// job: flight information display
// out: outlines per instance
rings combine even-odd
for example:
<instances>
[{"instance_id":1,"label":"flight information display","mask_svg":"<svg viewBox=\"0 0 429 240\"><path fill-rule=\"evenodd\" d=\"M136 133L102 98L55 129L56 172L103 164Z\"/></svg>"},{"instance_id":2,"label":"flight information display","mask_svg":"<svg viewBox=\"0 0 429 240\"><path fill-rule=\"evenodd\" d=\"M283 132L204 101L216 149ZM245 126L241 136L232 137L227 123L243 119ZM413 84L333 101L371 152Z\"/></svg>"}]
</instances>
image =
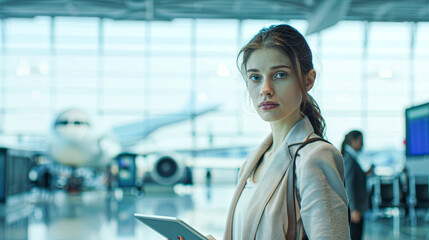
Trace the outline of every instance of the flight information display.
<instances>
[{"instance_id":1,"label":"flight information display","mask_svg":"<svg viewBox=\"0 0 429 240\"><path fill-rule=\"evenodd\" d=\"M5 154L3 149L1 150L0 151L0 202L5 202L6 180L5 164L6 159Z\"/></svg>"},{"instance_id":2,"label":"flight information display","mask_svg":"<svg viewBox=\"0 0 429 240\"><path fill-rule=\"evenodd\" d=\"M429 155L429 103L424 104L406 109L406 152L407 156L425 156Z\"/></svg>"}]
</instances>

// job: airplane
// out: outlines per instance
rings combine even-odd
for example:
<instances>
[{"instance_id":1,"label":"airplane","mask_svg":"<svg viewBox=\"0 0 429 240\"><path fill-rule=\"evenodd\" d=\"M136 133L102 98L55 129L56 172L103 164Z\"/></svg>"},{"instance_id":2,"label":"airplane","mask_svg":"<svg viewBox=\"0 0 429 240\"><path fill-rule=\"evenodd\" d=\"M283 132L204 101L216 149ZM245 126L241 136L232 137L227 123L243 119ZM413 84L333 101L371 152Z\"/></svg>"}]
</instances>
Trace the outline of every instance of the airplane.
<instances>
[{"instance_id":1,"label":"airplane","mask_svg":"<svg viewBox=\"0 0 429 240\"><path fill-rule=\"evenodd\" d=\"M67 109L57 115L51 129L51 133L49 137L49 146L47 152L48 157L59 166L53 169L54 175L59 175L57 182L61 182L59 186L68 189L81 189L84 184L84 179L79 174L92 178L96 177L96 171L107 173L108 178L116 177L118 185L124 187L136 186L136 177L146 184L153 183L165 186L171 186L177 183L192 184L192 175L191 168L197 167L210 169L219 167L219 164L214 164L214 157L224 157L230 154L238 161L229 161L226 167L238 169L242 162L249 151L249 147L231 147L196 149L178 149L174 151L163 152L158 150L142 152L135 151L133 147L146 139L158 129L192 119L217 110L220 105L214 104L196 104L194 109L186 107L182 110L160 116L152 116L139 121L129 123L114 127L106 133L102 134L96 133L94 124L89 114L83 110L78 108ZM192 162L186 161L191 157L201 157L201 162ZM64 166L72 168L64 171ZM94 169L93 172L87 169ZM44 173L48 172L46 168Z\"/></svg>"},{"instance_id":2,"label":"airplane","mask_svg":"<svg viewBox=\"0 0 429 240\"><path fill-rule=\"evenodd\" d=\"M88 167L103 167L110 163L108 162L121 151L121 147L117 142L112 135L104 135L98 136L94 130L94 126L88 113L81 109L76 108L72 108L62 111L56 118L52 126L48 151L49 153L55 161L63 165L74 167L79 167L83 166Z\"/></svg>"}]
</instances>

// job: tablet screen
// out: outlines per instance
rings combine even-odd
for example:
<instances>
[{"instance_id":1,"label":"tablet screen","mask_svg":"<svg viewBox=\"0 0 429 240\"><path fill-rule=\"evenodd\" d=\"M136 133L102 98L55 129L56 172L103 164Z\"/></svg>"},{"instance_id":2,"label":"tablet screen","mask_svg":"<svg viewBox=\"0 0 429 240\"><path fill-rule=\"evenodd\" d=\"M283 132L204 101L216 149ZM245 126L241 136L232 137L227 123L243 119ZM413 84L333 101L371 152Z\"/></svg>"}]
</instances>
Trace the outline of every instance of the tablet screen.
<instances>
[{"instance_id":1,"label":"tablet screen","mask_svg":"<svg viewBox=\"0 0 429 240\"><path fill-rule=\"evenodd\" d=\"M208 240L206 237L191 227L183 221L177 218L171 217L161 216L147 215L135 213L134 216L139 220L160 234L167 238L171 240L176 240L179 235L183 237L186 240Z\"/></svg>"}]
</instances>

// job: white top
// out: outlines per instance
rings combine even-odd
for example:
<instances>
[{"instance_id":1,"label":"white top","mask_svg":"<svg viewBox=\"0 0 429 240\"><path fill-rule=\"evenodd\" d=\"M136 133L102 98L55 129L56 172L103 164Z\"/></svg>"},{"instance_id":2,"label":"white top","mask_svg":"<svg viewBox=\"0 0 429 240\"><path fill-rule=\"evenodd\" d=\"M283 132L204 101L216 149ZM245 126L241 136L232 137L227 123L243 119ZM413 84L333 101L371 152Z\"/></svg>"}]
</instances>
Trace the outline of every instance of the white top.
<instances>
[{"instance_id":1,"label":"white top","mask_svg":"<svg viewBox=\"0 0 429 240\"><path fill-rule=\"evenodd\" d=\"M257 185L253 180L253 177L255 170L254 168L253 170L246 182L246 184L239 199L236 207L235 210L233 222L233 230L234 228L232 239L235 240L241 240L242 238L243 223L245 222L246 211L248 210L249 205L251 201Z\"/></svg>"}]
</instances>

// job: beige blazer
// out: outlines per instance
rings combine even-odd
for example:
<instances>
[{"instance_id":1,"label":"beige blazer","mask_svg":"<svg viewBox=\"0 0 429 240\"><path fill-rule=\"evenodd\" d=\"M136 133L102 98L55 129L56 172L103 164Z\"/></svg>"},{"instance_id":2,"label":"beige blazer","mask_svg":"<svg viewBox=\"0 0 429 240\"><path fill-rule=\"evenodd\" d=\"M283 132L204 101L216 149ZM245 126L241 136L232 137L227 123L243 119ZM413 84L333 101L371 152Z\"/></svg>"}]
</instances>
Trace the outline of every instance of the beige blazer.
<instances>
[{"instance_id":1,"label":"beige blazer","mask_svg":"<svg viewBox=\"0 0 429 240\"><path fill-rule=\"evenodd\" d=\"M297 210L297 236L302 236L302 225L309 239L349 239L348 210L348 202L344 184L344 169L342 157L338 150L332 145L321 141L317 141L306 146L299 151L296 163L296 184L298 199L301 208L299 213ZM247 211L243 229L233 229L234 212L241 193L249 176L259 160L272 143L272 135L267 136L263 142L250 154L240 170L239 174L238 185L233 196L227 218L224 239L231 240L233 231L242 231L242 240L259 239L263 240L270 239L286 239L287 226L288 226L286 202L287 173L296 150L302 142L311 137L317 137L308 118L304 116L291 130L281 146L273 156L273 160L257 186Z\"/></svg>"}]
</instances>

